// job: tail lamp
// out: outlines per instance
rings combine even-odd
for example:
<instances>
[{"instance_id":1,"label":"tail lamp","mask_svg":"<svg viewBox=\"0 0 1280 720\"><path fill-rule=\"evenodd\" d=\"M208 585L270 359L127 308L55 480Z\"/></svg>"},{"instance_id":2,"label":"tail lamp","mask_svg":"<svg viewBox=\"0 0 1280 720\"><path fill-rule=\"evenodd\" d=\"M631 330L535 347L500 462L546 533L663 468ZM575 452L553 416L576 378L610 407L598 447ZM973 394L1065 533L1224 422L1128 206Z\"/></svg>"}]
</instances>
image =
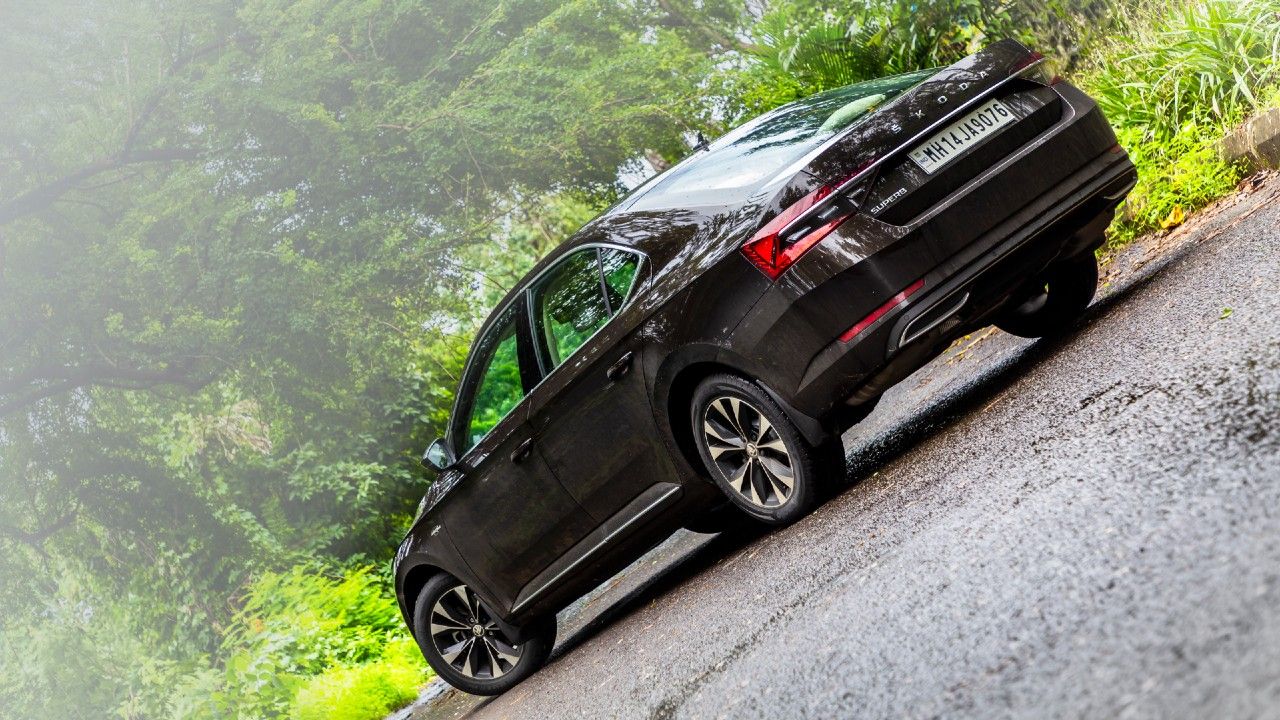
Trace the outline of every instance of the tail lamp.
<instances>
[{"instance_id":1,"label":"tail lamp","mask_svg":"<svg viewBox=\"0 0 1280 720\"><path fill-rule=\"evenodd\" d=\"M829 197L834 194L847 195L851 182L875 163L873 158L863 163L852 173L840 181L822 186L786 208L758 230L740 249L745 257L771 280L776 280L805 253L826 237L842 223L859 212L857 206L845 197Z\"/></svg>"},{"instance_id":2,"label":"tail lamp","mask_svg":"<svg viewBox=\"0 0 1280 720\"><path fill-rule=\"evenodd\" d=\"M819 219L808 228L787 234L791 239L784 236L784 232L800 216L834 191L834 186L825 185L804 197L778 214L741 247L743 254L771 280L776 280L805 253L829 234L854 213L832 205L834 217Z\"/></svg>"}]
</instances>

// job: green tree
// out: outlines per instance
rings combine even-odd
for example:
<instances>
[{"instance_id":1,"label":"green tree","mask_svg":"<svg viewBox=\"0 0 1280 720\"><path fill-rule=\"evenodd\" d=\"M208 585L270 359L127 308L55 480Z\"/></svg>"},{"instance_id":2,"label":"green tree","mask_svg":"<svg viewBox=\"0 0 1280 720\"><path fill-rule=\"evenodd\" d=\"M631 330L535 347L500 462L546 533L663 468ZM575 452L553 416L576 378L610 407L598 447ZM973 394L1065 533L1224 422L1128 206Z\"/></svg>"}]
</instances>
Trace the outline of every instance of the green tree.
<instances>
[{"instance_id":1,"label":"green tree","mask_svg":"<svg viewBox=\"0 0 1280 720\"><path fill-rule=\"evenodd\" d=\"M708 17L691 26L660 5L538 1L494 2L279 0L120 3L83 1L9 3L2 11L5 120L0 121L0 557L4 669L20 668L33 656L39 671L4 673L2 707L65 717L89 706L139 716L142 689L216 657L240 588L261 572L317 557L387 557L425 484L415 455L442 426L470 334L491 296L617 191L617 170L648 151L669 161L685 152L684 135L708 114L698 87L720 49L706 37L729 17ZM474 243L502 236L507 255Z\"/></svg>"}]
</instances>

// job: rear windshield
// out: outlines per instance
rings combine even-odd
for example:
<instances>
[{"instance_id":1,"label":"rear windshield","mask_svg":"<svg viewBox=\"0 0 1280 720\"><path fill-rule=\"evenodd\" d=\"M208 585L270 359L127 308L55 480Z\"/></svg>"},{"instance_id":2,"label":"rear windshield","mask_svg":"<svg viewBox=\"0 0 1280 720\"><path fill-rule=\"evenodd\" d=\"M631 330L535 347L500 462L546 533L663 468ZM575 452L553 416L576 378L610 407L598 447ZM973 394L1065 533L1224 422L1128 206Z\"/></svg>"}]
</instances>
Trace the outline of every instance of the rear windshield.
<instances>
[{"instance_id":1,"label":"rear windshield","mask_svg":"<svg viewBox=\"0 0 1280 720\"><path fill-rule=\"evenodd\" d=\"M924 70L855 84L823 92L778 108L743 125L712 143L708 151L696 154L667 173L654 179L647 188L642 187L636 204L646 204L671 195L680 195L685 202L696 203L699 193L713 193L718 202L727 201L724 192L739 187L745 194L838 132L849 127L881 105L936 73L936 70Z\"/></svg>"}]
</instances>

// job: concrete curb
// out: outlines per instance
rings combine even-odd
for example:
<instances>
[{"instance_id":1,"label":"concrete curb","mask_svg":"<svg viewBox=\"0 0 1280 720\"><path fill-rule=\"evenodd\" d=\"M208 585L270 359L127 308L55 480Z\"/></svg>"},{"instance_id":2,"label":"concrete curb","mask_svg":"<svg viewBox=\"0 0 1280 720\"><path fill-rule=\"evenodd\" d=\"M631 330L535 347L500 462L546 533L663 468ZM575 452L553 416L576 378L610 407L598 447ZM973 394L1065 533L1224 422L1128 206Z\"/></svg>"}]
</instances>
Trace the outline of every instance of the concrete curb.
<instances>
[{"instance_id":1,"label":"concrete curb","mask_svg":"<svg viewBox=\"0 0 1280 720\"><path fill-rule=\"evenodd\" d=\"M1219 144L1219 151L1224 160L1233 162L1244 161L1253 167L1280 168L1280 108L1274 108L1254 117L1225 137Z\"/></svg>"}]
</instances>

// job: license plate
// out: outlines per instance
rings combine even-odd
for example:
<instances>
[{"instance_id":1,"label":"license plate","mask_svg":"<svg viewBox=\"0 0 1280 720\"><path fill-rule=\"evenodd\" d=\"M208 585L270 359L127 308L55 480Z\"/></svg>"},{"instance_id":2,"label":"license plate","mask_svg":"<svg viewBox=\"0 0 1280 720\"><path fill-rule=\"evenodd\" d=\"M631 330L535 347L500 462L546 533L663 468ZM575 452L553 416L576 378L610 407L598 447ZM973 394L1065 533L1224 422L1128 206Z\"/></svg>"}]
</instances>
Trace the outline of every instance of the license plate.
<instances>
[{"instance_id":1,"label":"license plate","mask_svg":"<svg viewBox=\"0 0 1280 720\"><path fill-rule=\"evenodd\" d=\"M997 100L989 100L928 139L909 153L909 157L928 174L932 174L957 158L967 149L998 132L1003 126L1013 123L1017 119L1009 109Z\"/></svg>"}]
</instances>

